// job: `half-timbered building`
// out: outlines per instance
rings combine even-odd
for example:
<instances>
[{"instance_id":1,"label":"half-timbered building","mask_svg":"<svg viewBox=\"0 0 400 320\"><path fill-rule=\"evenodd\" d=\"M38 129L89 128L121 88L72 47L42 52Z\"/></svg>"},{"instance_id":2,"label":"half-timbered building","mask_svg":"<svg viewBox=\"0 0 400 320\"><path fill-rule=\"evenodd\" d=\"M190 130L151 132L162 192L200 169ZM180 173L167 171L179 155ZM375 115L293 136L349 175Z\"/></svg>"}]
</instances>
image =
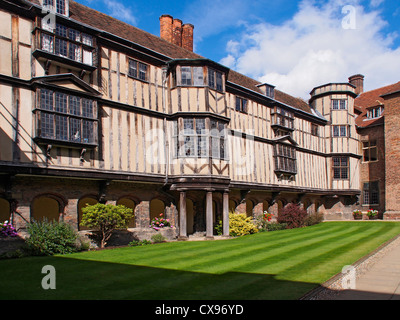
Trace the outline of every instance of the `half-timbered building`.
<instances>
[{"instance_id":1,"label":"half-timbered building","mask_svg":"<svg viewBox=\"0 0 400 320\"><path fill-rule=\"evenodd\" d=\"M266 210L276 215L290 202L300 203L309 213L320 212L328 219L349 219L354 208L358 208L361 191L360 166L363 155L356 123L359 112L354 103L358 93L357 75L342 83L332 83L313 88L309 102L293 97L270 84L261 83L193 52L194 27L168 15L160 16L160 37L148 33L71 0L0 0L0 219L11 219L17 228L23 229L27 222L44 217L66 221L80 230L84 229L80 224L82 206L99 202L121 204L134 208L135 216L130 225L133 231L148 230L151 219L163 212L172 223L171 237L185 238L195 232L204 232L207 237L213 237L213 226L219 219L223 221L224 236L228 234L229 211L245 212L252 217Z\"/></svg>"}]
</instances>

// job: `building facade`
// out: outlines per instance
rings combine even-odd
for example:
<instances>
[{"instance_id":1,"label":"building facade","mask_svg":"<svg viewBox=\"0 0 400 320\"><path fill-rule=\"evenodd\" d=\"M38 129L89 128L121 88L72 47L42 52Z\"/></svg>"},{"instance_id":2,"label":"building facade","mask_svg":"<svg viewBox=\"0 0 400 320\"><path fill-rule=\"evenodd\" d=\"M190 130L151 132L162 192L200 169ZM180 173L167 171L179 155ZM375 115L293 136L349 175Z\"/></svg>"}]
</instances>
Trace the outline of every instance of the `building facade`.
<instances>
[{"instance_id":1,"label":"building facade","mask_svg":"<svg viewBox=\"0 0 400 320\"><path fill-rule=\"evenodd\" d=\"M361 206L360 200L365 181L376 181L376 177L364 178L362 168L364 153L360 143L366 134L358 130L357 118L362 112L355 102L360 93L360 76L351 77L348 83L327 84L313 89L309 102L290 96L271 85L258 82L193 52L193 26L167 15L160 16L160 37L152 35L71 0L50 0L12 1L0 0L0 208L0 220L10 219L22 231L27 222L44 217L66 221L79 230L85 230L80 224L82 206L99 202L121 204L134 209L135 216L130 225L133 231L148 229L151 220L162 212L172 221L174 236L184 239L195 232L205 232L207 237L212 238L214 223L222 220L225 236L229 233L229 211L246 212L250 217L267 210L277 215L285 205L292 202L299 203L311 213L320 212L328 219L351 219L353 210ZM399 93L393 93L386 99L395 119Z\"/></svg>"}]
</instances>

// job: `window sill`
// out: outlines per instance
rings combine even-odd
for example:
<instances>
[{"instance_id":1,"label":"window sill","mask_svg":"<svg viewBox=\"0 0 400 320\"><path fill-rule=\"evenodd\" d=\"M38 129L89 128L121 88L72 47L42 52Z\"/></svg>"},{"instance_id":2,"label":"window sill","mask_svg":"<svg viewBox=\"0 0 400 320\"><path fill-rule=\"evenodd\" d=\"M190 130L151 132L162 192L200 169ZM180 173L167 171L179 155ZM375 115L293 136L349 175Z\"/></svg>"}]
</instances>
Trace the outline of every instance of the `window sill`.
<instances>
[{"instance_id":1,"label":"window sill","mask_svg":"<svg viewBox=\"0 0 400 320\"><path fill-rule=\"evenodd\" d=\"M85 64L81 62L70 59L66 57L60 56L57 55L43 50L37 49L33 52L33 56L38 59L41 58L48 60L54 61L68 66L69 67L73 67L80 70L85 70L91 72L95 71L97 68L96 66Z\"/></svg>"},{"instance_id":2,"label":"window sill","mask_svg":"<svg viewBox=\"0 0 400 320\"><path fill-rule=\"evenodd\" d=\"M291 131L292 132L296 130L294 128L290 128L279 124L271 124L271 128L275 129L275 128L287 131Z\"/></svg>"},{"instance_id":3,"label":"window sill","mask_svg":"<svg viewBox=\"0 0 400 320\"><path fill-rule=\"evenodd\" d=\"M37 144L42 145L48 145L64 147L75 149L94 149L98 147L98 143L86 143L78 142L68 141L53 139L38 137L36 137L33 139Z\"/></svg>"}]
</instances>

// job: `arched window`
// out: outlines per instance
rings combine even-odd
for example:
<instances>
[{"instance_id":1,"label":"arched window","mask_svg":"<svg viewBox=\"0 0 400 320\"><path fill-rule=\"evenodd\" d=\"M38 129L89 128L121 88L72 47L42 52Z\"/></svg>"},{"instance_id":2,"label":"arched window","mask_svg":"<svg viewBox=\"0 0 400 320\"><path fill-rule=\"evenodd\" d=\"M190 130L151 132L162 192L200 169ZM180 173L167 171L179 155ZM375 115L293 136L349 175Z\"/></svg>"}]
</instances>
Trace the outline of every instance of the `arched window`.
<instances>
[{"instance_id":1,"label":"arched window","mask_svg":"<svg viewBox=\"0 0 400 320\"><path fill-rule=\"evenodd\" d=\"M122 205L133 210L133 214L136 206L136 203L131 199L128 197L122 197L124 198L120 198L117 202L117 205ZM134 215L130 222L128 226L128 228L135 228L136 226L135 218Z\"/></svg>"},{"instance_id":2,"label":"arched window","mask_svg":"<svg viewBox=\"0 0 400 320\"><path fill-rule=\"evenodd\" d=\"M11 211L10 205L9 201L3 198L0 198L0 222L9 221L10 221Z\"/></svg>"},{"instance_id":3,"label":"arched window","mask_svg":"<svg viewBox=\"0 0 400 320\"><path fill-rule=\"evenodd\" d=\"M78 224L79 230L88 230L88 228L84 226L81 226L81 221L83 213L82 212L82 208L86 207L88 205L94 205L98 203L98 201L95 197L87 196L82 198L81 198L78 203Z\"/></svg>"},{"instance_id":4,"label":"arched window","mask_svg":"<svg viewBox=\"0 0 400 320\"><path fill-rule=\"evenodd\" d=\"M235 212L237 205L237 204L234 200L230 199L229 202L229 212Z\"/></svg>"},{"instance_id":5,"label":"arched window","mask_svg":"<svg viewBox=\"0 0 400 320\"><path fill-rule=\"evenodd\" d=\"M57 197L50 195L44 195L42 196L36 197L33 201L31 208L31 218L35 221L41 221L45 220L50 221L60 221L60 215L63 212L64 206L61 202Z\"/></svg>"}]
</instances>

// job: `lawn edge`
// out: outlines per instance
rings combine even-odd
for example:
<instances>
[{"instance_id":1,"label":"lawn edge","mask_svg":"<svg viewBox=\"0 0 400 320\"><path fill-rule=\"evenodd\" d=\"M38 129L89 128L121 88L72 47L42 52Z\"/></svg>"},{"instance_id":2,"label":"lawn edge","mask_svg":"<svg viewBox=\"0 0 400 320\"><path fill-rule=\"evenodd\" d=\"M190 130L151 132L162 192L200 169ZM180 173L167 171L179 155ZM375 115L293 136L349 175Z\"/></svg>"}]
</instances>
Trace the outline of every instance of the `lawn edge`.
<instances>
[{"instance_id":1,"label":"lawn edge","mask_svg":"<svg viewBox=\"0 0 400 320\"><path fill-rule=\"evenodd\" d=\"M359 277L367 271L377 262L377 258L386 254L390 250L392 245L396 245L400 240L400 233L398 235L389 240L384 243L367 255L361 258L351 265L353 267L356 269L356 274L357 278ZM345 275L341 272L332 277L327 281L317 286L317 287L300 297L299 300L317 300L320 298L328 296L339 292L343 290L342 285L342 280Z\"/></svg>"}]
</instances>

